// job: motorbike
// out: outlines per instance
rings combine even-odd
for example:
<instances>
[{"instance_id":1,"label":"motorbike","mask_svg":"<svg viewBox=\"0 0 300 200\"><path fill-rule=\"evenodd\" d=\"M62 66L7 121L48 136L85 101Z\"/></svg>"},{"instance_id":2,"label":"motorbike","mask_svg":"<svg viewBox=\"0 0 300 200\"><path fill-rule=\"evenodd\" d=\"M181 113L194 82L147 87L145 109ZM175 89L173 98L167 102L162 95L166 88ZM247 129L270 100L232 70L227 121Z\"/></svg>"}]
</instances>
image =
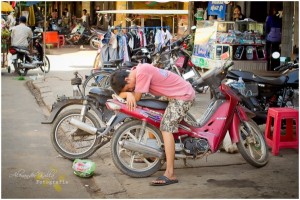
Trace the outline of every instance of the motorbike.
<instances>
[{"instance_id":1,"label":"motorbike","mask_svg":"<svg viewBox=\"0 0 300 200\"><path fill-rule=\"evenodd\" d=\"M19 75L26 76L28 71L28 70L33 69L40 68L42 72L48 73L50 70L50 62L48 58L44 53L44 52L43 48L41 44L42 38L42 32L43 32L42 28L36 28L34 31L34 36L29 40L33 40L33 48L34 46L32 53L28 48L24 47L16 46L11 46L9 49L9 53L11 54L10 59L11 64L14 66L15 70Z\"/></svg>"},{"instance_id":2,"label":"motorbike","mask_svg":"<svg viewBox=\"0 0 300 200\"><path fill-rule=\"evenodd\" d=\"M65 36L66 40L66 42L70 44L89 45L94 49L98 49L98 42L100 37L105 34L105 32L99 29L90 28L88 27L83 23L78 23L73 29L70 33Z\"/></svg>"},{"instance_id":3,"label":"motorbike","mask_svg":"<svg viewBox=\"0 0 300 200\"><path fill-rule=\"evenodd\" d=\"M75 77L71 79L71 85L78 89L73 91L73 97L67 97L64 95L57 97L56 101L52 106L50 115L46 120L42 121L42 124L52 124L51 137L51 141L54 148L60 155L71 160L87 158L111 140L113 133L120 123L130 119L125 115L121 113L116 116L113 111L107 109L105 104L107 100L111 98L114 92L106 86L111 73L103 70L101 73L101 80L97 80L100 87L91 87L86 95L81 91L82 78L78 72L74 73ZM81 109L75 108L75 106L81 106ZM79 125L82 128L78 128Z\"/></svg>"},{"instance_id":4,"label":"motorbike","mask_svg":"<svg viewBox=\"0 0 300 200\"><path fill-rule=\"evenodd\" d=\"M295 107L299 100L295 92L299 89L299 68L298 63L289 62L273 69L279 72L275 77L267 77L258 75L255 73L247 71L233 70L228 71L227 78L229 80L228 84L234 89L239 92L241 98L244 106L245 106L256 114L254 120L257 124L261 125L266 123L267 116L267 112L269 107ZM244 87L236 87L236 83L231 81L237 81L238 79L242 79L244 83Z\"/></svg>"},{"instance_id":5,"label":"motorbike","mask_svg":"<svg viewBox=\"0 0 300 200\"><path fill-rule=\"evenodd\" d=\"M205 112L199 120L194 119L192 116L187 118L180 123L178 132L173 134L175 141L175 159L200 159L218 151L227 131L229 132L232 141L237 144L238 149L242 156L247 162L255 167L262 167L266 165L269 157L268 150L264 137L256 123L251 119L254 115L251 111L241 105L241 100L236 92L222 82L226 75L228 68L233 65L227 63L222 66L211 69L193 83L194 85L206 83L214 94L214 98L212 99ZM164 111L168 103L153 99L146 99L138 101L136 109L131 111L127 108L126 101L114 94L114 98L107 100L106 105L108 109L116 113L111 120L114 121L118 116L122 114L130 120L123 122L115 131L111 143L112 160L116 167L123 173L132 177L147 177L160 170L165 160L163 140L159 128ZM88 131L92 135L99 134L100 136L111 129L110 125L103 131L79 122L79 120L75 120L71 123L80 129ZM136 158L143 162L135 162Z\"/></svg>"},{"instance_id":6,"label":"motorbike","mask_svg":"<svg viewBox=\"0 0 300 200\"><path fill-rule=\"evenodd\" d=\"M98 149L110 141L113 130L113 128L107 134L100 136L96 134L92 135L71 125L72 120L78 119L80 123L84 123L101 130L105 127L105 123L109 120L114 113L106 108L105 103L107 99L111 98L113 91L109 89L95 87L90 89L89 93L85 96L81 91L80 87L82 83L82 79L77 72L74 72L75 77L71 80L71 84L78 89L80 95L75 95L72 97L67 97L64 95L57 97L56 102L52 105L51 114L47 119L42 122L42 124L52 124L51 137L51 141L56 151L62 156L71 160L89 157ZM74 105L81 106L82 109L74 108ZM104 77L105 72L103 72Z\"/></svg>"}]
</instances>

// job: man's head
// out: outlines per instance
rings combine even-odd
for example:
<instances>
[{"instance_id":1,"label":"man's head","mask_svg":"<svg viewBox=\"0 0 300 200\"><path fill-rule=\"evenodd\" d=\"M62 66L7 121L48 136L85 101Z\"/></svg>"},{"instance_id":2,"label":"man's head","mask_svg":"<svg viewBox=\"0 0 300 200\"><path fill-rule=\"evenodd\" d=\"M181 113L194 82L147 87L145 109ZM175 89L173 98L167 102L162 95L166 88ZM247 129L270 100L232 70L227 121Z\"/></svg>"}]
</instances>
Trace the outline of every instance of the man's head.
<instances>
[{"instance_id":1,"label":"man's head","mask_svg":"<svg viewBox=\"0 0 300 200\"><path fill-rule=\"evenodd\" d=\"M86 9L83 9L83 13L84 15L88 12L87 11Z\"/></svg>"},{"instance_id":2,"label":"man's head","mask_svg":"<svg viewBox=\"0 0 300 200\"><path fill-rule=\"evenodd\" d=\"M135 88L135 78L133 74L128 72L127 70L118 70L111 75L110 80L110 84L112 89L118 94L119 94L122 92L133 92Z\"/></svg>"},{"instance_id":3,"label":"man's head","mask_svg":"<svg viewBox=\"0 0 300 200\"><path fill-rule=\"evenodd\" d=\"M65 8L64 11L67 12L68 12L68 8Z\"/></svg>"},{"instance_id":4,"label":"man's head","mask_svg":"<svg viewBox=\"0 0 300 200\"><path fill-rule=\"evenodd\" d=\"M21 16L19 19L20 24L21 23L24 23L25 25L26 21L26 17L25 16Z\"/></svg>"}]
</instances>

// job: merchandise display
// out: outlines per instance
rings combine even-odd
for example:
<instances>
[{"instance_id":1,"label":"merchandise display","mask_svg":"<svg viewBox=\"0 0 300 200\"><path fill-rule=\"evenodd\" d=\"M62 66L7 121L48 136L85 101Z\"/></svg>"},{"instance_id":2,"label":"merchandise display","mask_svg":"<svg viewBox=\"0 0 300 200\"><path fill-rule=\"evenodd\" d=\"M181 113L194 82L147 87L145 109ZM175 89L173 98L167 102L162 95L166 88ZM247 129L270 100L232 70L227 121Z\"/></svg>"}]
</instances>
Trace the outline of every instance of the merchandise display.
<instances>
[{"instance_id":1,"label":"merchandise display","mask_svg":"<svg viewBox=\"0 0 300 200\"><path fill-rule=\"evenodd\" d=\"M265 46L266 42L262 37L262 33L261 24L250 20L246 21L242 21L233 22L231 21L201 21L197 24L197 28L195 38L193 54L192 60L195 65L201 68L210 68L218 65L222 63L220 55L226 52L228 52L230 56L230 59L238 61L260 61L260 64L266 60Z\"/></svg>"}]
</instances>

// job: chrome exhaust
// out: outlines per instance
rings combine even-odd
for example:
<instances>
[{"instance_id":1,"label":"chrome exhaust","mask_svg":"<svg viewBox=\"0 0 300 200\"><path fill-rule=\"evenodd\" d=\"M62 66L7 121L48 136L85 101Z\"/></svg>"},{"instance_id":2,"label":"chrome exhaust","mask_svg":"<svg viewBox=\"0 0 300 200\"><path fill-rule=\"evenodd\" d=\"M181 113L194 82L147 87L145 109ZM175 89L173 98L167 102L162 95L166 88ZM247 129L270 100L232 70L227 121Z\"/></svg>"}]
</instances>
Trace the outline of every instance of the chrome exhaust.
<instances>
[{"instance_id":1,"label":"chrome exhaust","mask_svg":"<svg viewBox=\"0 0 300 200\"><path fill-rule=\"evenodd\" d=\"M129 150L138 152L142 154L146 157L156 157L160 159L164 158L165 156L164 152L161 151L161 150L142 144L139 143L126 140L121 140L123 141L119 141L119 145L124 148Z\"/></svg>"},{"instance_id":2,"label":"chrome exhaust","mask_svg":"<svg viewBox=\"0 0 300 200\"><path fill-rule=\"evenodd\" d=\"M82 130L93 135L95 135L97 132L97 128L91 126L83 122L73 118L72 117L69 123Z\"/></svg>"}]
</instances>

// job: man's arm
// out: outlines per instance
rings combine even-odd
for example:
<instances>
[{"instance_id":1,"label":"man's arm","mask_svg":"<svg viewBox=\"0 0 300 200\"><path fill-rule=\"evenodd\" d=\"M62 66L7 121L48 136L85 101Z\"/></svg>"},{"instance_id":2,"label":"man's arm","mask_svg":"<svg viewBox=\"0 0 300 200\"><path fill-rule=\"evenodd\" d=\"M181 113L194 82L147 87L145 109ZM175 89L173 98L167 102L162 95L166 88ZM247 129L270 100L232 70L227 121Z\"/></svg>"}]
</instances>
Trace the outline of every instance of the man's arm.
<instances>
[{"instance_id":1,"label":"man's arm","mask_svg":"<svg viewBox=\"0 0 300 200\"><path fill-rule=\"evenodd\" d=\"M130 111L133 111L136 107L136 102L140 100L142 96L142 93L130 92L122 92L118 95L121 96L119 97L126 98L127 102L127 106Z\"/></svg>"},{"instance_id":2,"label":"man's arm","mask_svg":"<svg viewBox=\"0 0 300 200\"><path fill-rule=\"evenodd\" d=\"M119 96L124 99L127 99L128 95L128 93L131 93L129 95L131 95L136 99L134 100L139 101L141 99L142 95L142 93L133 92L122 92L117 96Z\"/></svg>"}]
</instances>

